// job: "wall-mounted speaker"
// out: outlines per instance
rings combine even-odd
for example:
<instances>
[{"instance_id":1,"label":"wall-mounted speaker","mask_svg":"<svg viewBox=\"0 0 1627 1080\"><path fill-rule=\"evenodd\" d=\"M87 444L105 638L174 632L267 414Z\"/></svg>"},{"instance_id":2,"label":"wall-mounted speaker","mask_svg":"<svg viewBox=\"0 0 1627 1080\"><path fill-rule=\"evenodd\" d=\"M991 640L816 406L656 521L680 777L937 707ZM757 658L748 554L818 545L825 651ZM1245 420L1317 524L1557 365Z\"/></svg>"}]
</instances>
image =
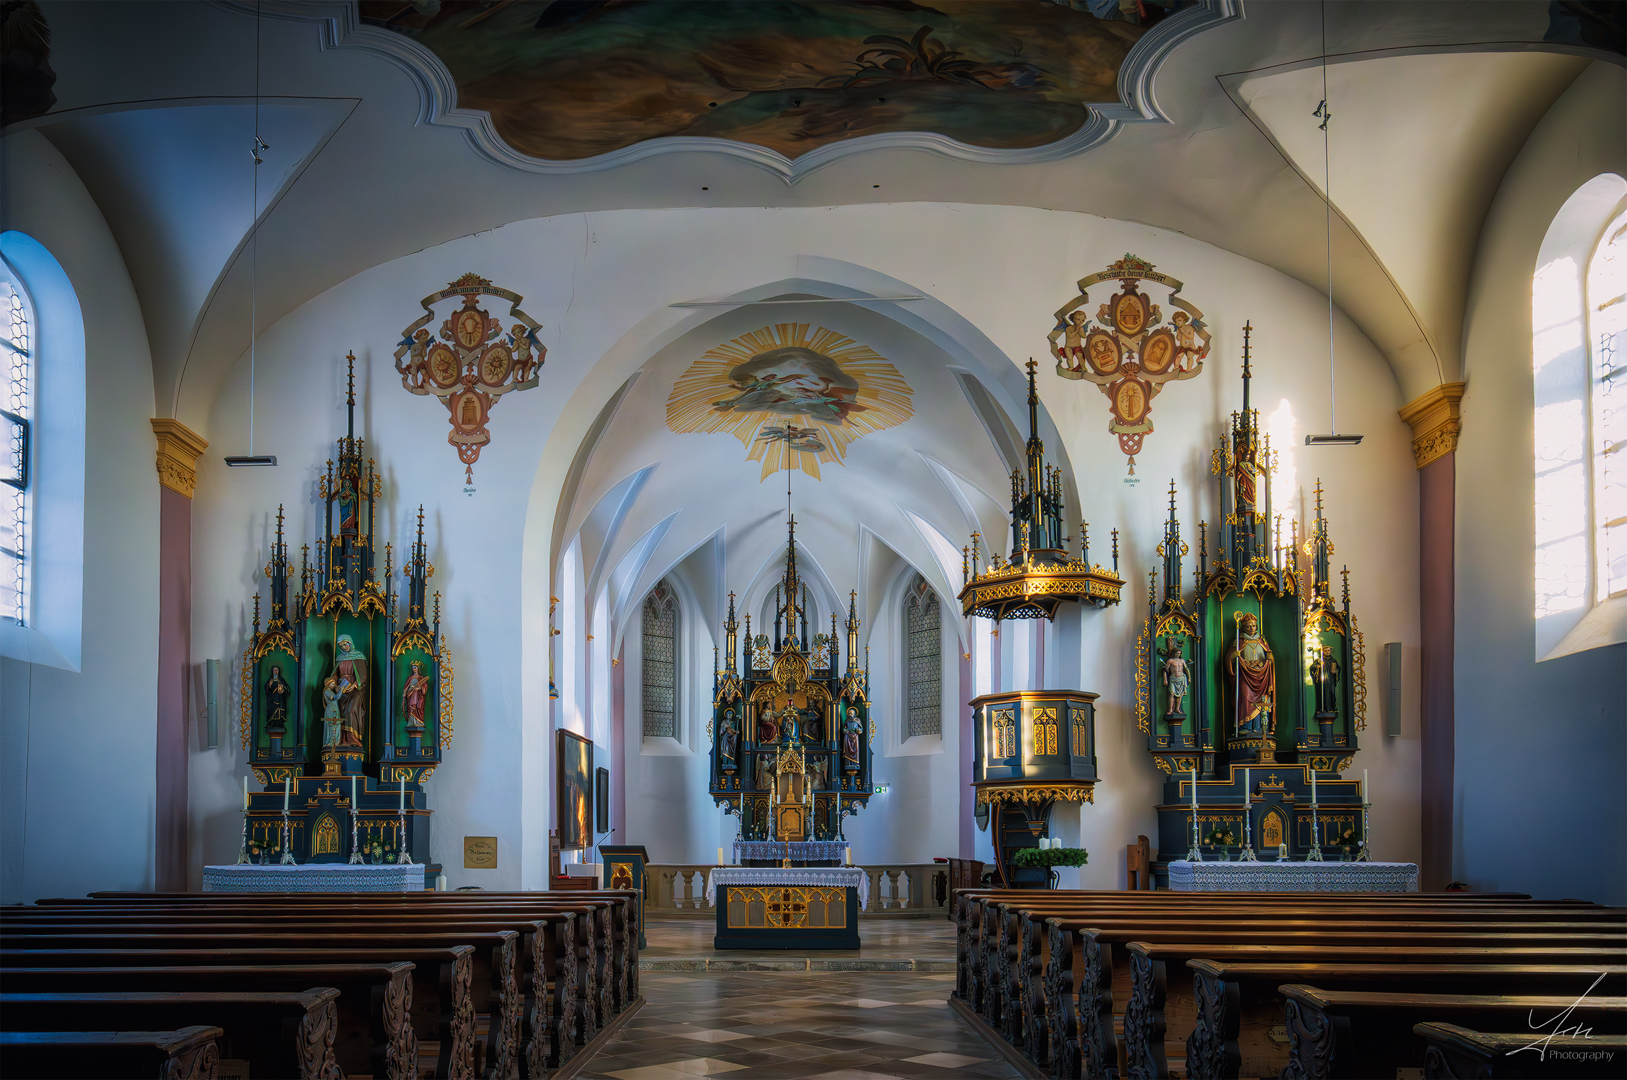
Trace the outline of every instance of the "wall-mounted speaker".
<instances>
[{"instance_id":1,"label":"wall-mounted speaker","mask_svg":"<svg viewBox=\"0 0 1627 1080\"><path fill-rule=\"evenodd\" d=\"M1384 645L1387 685L1386 736L1396 737L1401 734L1402 671L1402 643L1392 642Z\"/></svg>"},{"instance_id":2,"label":"wall-mounted speaker","mask_svg":"<svg viewBox=\"0 0 1627 1080\"><path fill-rule=\"evenodd\" d=\"M203 682L201 707L199 717L204 729L204 740L207 749L219 748L219 727L218 694L220 660L210 659L203 663Z\"/></svg>"}]
</instances>

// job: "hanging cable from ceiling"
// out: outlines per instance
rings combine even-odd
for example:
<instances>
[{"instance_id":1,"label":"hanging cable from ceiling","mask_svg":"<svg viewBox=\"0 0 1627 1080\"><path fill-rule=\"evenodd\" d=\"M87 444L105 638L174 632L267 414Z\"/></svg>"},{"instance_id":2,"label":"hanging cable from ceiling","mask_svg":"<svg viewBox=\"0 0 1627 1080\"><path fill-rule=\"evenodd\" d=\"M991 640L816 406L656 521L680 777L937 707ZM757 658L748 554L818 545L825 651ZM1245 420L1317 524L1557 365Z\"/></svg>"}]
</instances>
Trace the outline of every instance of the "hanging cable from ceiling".
<instances>
[{"instance_id":1,"label":"hanging cable from ceiling","mask_svg":"<svg viewBox=\"0 0 1627 1080\"><path fill-rule=\"evenodd\" d=\"M1319 129L1323 135L1324 171L1325 240L1326 244L1329 353L1330 417L1331 434L1306 434L1305 445L1356 445L1362 441L1363 436L1356 434L1340 434L1338 430L1336 408L1335 360L1334 333L1334 287L1331 230L1331 178L1329 124L1331 117L1327 80L1326 0L1322 0L1320 7L1321 17L1321 60L1322 98L1312 116L1320 119Z\"/></svg>"},{"instance_id":2,"label":"hanging cable from ceiling","mask_svg":"<svg viewBox=\"0 0 1627 1080\"><path fill-rule=\"evenodd\" d=\"M254 134L250 152L253 164L251 191L251 218L249 239L251 270L250 371L248 455L226 456L225 461L229 467L258 466L275 466L277 462L275 455L254 455L256 348L257 332L257 245L259 219L258 184L258 169L263 163L262 152L271 149L261 136L260 126L261 110L261 11L258 2L256 8L254 69L255 73Z\"/></svg>"}]
</instances>

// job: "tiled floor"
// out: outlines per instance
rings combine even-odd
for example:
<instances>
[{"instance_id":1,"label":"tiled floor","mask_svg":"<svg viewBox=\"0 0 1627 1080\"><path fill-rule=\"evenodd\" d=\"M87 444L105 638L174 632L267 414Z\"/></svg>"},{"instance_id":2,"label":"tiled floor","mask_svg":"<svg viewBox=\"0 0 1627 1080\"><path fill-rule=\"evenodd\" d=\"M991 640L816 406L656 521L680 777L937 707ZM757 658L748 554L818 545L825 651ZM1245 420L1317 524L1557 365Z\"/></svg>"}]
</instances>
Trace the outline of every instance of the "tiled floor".
<instances>
[{"instance_id":1,"label":"tiled floor","mask_svg":"<svg viewBox=\"0 0 1627 1080\"><path fill-rule=\"evenodd\" d=\"M665 1080L730 1075L743 1080L866 1080L895 1077L982 1080L1018 1077L1017 1073L948 1008L953 974L874 972L789 973L779 972L688 973L656 971L640 976L646 1004L587 1065L580 1075L598 1080Z\"/></svg>"},{"instance_id":2,"label":"tiled floor","mask_svg":"<svg viewBox=\"0 0 1627 1080\"><path fill-rule=\"evenodd\" d=\"M918 960L937 960L953 962L955 954L955 925L940 915L926 918L859 918L861 950L823 950L806 954L819 959ZM785 958L784 952L714 951L713 944L716 928L715 918L652 918L646 922L647 947L639 952L642 959L663 959L704 957L741 960Z\"/></svg>"}]
</instances>

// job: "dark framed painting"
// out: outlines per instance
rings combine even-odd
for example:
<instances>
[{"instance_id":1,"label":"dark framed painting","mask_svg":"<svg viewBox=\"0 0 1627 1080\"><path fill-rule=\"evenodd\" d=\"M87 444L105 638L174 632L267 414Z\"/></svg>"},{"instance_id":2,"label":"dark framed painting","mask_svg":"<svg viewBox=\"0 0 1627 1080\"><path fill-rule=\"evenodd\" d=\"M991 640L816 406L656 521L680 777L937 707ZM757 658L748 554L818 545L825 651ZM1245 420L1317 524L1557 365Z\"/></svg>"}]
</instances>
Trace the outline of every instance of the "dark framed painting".
<instances>
[{"instance_id":1,"label":"dark framed painting","mask_svg":"<svg viewBox=\"0 0 1627 1080\"><path fill-rule=\"evenodd\" d=\"M596 771L595 797L596 831L600 834L610 832L610 774L608 769L600 767Z\"/></svg>"},{"instance_id":2,"label":"dark framed painting","mask_svg":"<svg viewBox=\"0 0 1627 1080\"><path fill-rule=\"evenodd\" d=\"M593 783L593 745L591 741L568 731L557 731L556 773L558 801L557 818L560 848L565 849L584 849L592 844L589 799Z\"/></svg>"}]
</instances>

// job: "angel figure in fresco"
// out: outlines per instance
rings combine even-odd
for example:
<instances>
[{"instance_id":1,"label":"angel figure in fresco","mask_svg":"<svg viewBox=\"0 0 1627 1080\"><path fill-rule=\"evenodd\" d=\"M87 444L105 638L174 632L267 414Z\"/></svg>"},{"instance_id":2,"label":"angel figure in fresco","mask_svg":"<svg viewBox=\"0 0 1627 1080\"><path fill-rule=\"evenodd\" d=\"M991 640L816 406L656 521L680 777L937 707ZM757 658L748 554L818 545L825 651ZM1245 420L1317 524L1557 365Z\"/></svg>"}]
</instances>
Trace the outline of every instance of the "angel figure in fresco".
<instances>
[{"instance_id":1,"label":"angel figure in fresco","mask_svg":"<svg viewBox=\"0 0 1627 1080\"><path fill-rule=\"evenodd\" d=\"M343 633L337 640L333 677L337 679L340 712L343 720L339 745L345 747L362 747L367 723L368 704L366 686L366 655L355 648L352 636Z\"/></svg>"},{"instance_id":2,"label":"angel figure in fresco","mask_svg":"<svg viewBox=\"0 0 1627 1080\"><path fill-rule=\"evenodd\" d=\"M426 701L430 687L430 680L421 670L423 662L414 660L410 665L411 671L403 687L402 702L402 711L406 719L407 731L420 734L425 728L424 714Z\"/></svg>"},{"instance_id":3,"label":"angel figure in fresco","mask_svg":"<svg viewBox=\"0 0 1627 1080\"><path fill-rule=\"evenodd\" d=\"M758 433L757 440L768 443L783 442L790 449L814 453L822 453L828 450L828 445L820 436L817 429L792 426L788 424L784 428L766 424Z\"/></svg>"},{"instance_id":4,"label":"angel figure in fresco","mask_svg":"<svg viewBox=\"0 0 1627 1080\"><path fill-rule=\"evenodd\" d=\"M859 382L844 371L831 357L802 346L785 346L759 353L730 371L730 385L739 392L736 396L712 403L715 410L727 412L767 412L789 417L801 416L820 423L841 424L852 413L866 411L867 407L857 403Z\"/></svg>"},{"instance_id":5,"label":"angel figure in fresco","mask_svg":"<svg viewBox=\"0 0 1627 1080\"><path fill-rule=\"evenodd\" d=\"M1088 315L1082 310L1076 310L1069 313L1061 348L1057 353L1057 358L1075 369L1081 368L1085 356Z\"/></svg>"},{"instance_id":6,"label":"angel figure in fresco","mask_svg":"<svg viewBox=\"0 0 1627 1080\"><path fill-rule=\"evenodd\" d=\"M1167 691L1165 716L1174 717L1184 716L1184 701L1190 689L1190 680L1187 663L1182 655L1183 640L1179 636L1168 638L1165 648L1158 654L1163 657L1162 678Z\"/></svg>"},{"instance_id":7,"label":"angel figure in fresco","mask_svg":"<svg viewBox=\"0 0 1627 1080\"><path fill-rule=\"evenodd\" d=\"M513 352L515 371L515 382L528 382L539 362L532 350L536 345L534 332L517 322L512 328Z\"/></svg>"},{"instance_id":8,"label":"angel figure in fresco","mask_svg":"<svg viewBox=\"0 0 1627 1080\"><path fill-rule=\"evenodd\" d=\"M286 726L288 717L287 706L291 690L283 677L279 665L272 665L269 677L265 685L265 692L268 730L280 733Z\"/></svg>"},{"instance_id":9,"label":"angel figure in fresco","mask_svg":"<svg viewBox=\"0 0 1627 1080\"><path fill-rule=\"evenodd\" d=\"M1224 665L1230 698L1234 705L1234 733L1239 737L1262 735L1269 738L1274 732L1275 675L1274 658L1269 646L1261 634L1257 618L1253 614L1243 613L1237 617L1237 629L1233 641L1228 643L1224 658Z\"/></svg>"},{"instance_id":10,"label":"angel figure in fresco","mask_svg":"<svg viewBox=\"0 0 1627 1080\"><path fill-rule=\"evenodd\" d=\"M860 764L861 736L863 729L862 722L853 706L848 706L843 731L843 749L844 767L850 771L858 770Z\"/></svg>"},{"instance_id":11,"label":"angel figure in fresco","mask_svg":"<svg viewBox=\"0 0 1627 1080\"><path fill-rule=\"evenodd\" d=\"M322 683L323 710L321 720L323 731L321 745L325 748L337 747L340 742L340 732L342 721L339 710L340 688L337 674L330 674Z\"/></svg>"}]
</instances>

